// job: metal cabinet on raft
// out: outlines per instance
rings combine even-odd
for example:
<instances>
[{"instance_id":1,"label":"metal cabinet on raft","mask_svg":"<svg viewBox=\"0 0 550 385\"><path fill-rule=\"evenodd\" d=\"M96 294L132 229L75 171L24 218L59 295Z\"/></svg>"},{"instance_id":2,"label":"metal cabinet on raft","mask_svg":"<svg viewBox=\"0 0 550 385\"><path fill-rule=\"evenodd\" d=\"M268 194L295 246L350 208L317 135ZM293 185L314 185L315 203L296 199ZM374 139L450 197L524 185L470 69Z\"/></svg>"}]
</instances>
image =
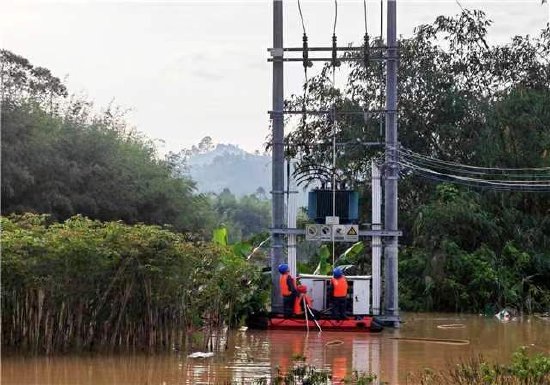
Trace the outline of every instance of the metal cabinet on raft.
<instances>
[{"instance_id":1,"label":"metal cabinet on raft","mask_svg":"<svg viewBox=\"0 0 550 385\"><path fill-rule=\"evenodd\" d=\"M371 313L371 282L372 276L346 276L348 283L348 308L351 304L352 315L366 315ZM330 302L328 295L328 289L329 281L333 276L305 274L300 274L299 279L302 284L306 285L308 289L307 293L313 300L312 308L320 311L330 307Z\"/></svg>"}]
</instances>

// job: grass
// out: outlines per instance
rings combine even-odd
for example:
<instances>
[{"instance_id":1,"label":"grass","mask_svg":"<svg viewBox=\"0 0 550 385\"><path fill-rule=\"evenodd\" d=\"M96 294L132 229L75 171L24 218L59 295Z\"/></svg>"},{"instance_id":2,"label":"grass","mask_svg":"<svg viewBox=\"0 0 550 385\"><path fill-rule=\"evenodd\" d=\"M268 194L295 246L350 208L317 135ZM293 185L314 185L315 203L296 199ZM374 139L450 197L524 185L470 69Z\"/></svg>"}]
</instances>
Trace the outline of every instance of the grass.
<instances>
[{"instance_id":1,"label":"grass","mask_svg":"<svg viewBox=\"0 0 550 385\"><path fill-rule=\"evenodd\" d=\"M487 362L482 356L476 357L448 368L447 370L437 371L427 370L419 374L411 376L407 381L409 384L422 385L550 385L550 356L541 354L529 356L523 348L514 353L511 364L505 365Z\"/></svg>"}]
</instances>

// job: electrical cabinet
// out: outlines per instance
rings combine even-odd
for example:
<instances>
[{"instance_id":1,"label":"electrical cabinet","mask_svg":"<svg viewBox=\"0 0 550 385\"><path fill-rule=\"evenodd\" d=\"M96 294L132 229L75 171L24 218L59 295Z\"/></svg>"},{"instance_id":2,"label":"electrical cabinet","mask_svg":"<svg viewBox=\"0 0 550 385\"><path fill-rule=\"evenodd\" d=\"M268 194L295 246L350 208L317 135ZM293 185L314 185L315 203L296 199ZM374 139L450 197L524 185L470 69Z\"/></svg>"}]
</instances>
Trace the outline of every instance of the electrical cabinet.
<instances>
[{"instance_id":1,"label":"electrical cabinet","mask_svg":"<svg viewBox=\"0 0 550 385\"><path fill-rule=\"evenodd\" d=\"M308 287L307 295L311 297L313 301L312 308L321 311L325 309L326 303L326 279L321 279L301 278L300 282Z\"/></svg>"},{"instance_id":2,"label":"electrical cabinet","mask_svg":"<svg viewBox=\"0 0 550 385\"><path fill-rule=\"evenodd\" d=\"M362 315L370 313L370 279L359 279L355 278L353 281L353 293L352 291L353 313L355 315Z\"/></svg>"},{"instance_id":3,"label":"electrical cabinet","mask_svg":"<svg viewBox=\"0 0 550 385\"><path fill-rule=\"evenodd\" d=\"M349 288L347 300L347 313L355 315L365 315L370 314L371 308L371 276L346 276ZM300 282L308 287L307 293L313 300L312 308L321 311L327 309L330 304L327 291L329 282L332 277L330 276L307 274L300 274Z\"/></svg>"}]
</instances>

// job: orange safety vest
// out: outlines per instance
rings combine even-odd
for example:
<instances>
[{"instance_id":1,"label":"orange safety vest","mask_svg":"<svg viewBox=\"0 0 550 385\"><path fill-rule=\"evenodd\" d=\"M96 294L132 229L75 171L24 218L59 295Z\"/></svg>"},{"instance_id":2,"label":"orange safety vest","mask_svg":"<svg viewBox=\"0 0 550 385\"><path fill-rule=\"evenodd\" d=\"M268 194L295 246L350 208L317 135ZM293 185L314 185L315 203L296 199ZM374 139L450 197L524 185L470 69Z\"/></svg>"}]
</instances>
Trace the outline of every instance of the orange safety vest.
<instances>
[{"instance_id":1,"label":"orange safety vest","mask_svg":"<svg viewBox=\"0 0 550 385\"><path fill-rule=\"evenodd\" d=\"M280 276L279 281L279 285L282 297L287 297L291 295L292 291L290 287L288 286L287 282L287 278L289 275L289 273L285 273ZM295 285L295 280L291 276L292 284L293 285Z\"/></svg>"},{"instance_id":2,"label":"orange safety vest","mask_svg":"<svg viewBox=\"0 0 550 385\"><path fill-rule=\"evenodd\" d=\"M335 278L331 278L331 283L333 290L333 297L337 297L338 298L347 296L348 289L348 285L347 281L345 277L341 277L337 279Z\"/></svg>"},{"instance_id":3,"label":"orange safety vest","mask_svg":"<svg viewBox=\"0 0 550 385\"><path fill-rule=\"evenodd\" d=\"M295 299L294 304L293 312L297 315L302 314L304 313L305 309L302 308L303 300L304 297L307 305L307 306L311 307L312 303L312 301L310 297L305 294L301 294Z\"/></svg>"}]
</instances>

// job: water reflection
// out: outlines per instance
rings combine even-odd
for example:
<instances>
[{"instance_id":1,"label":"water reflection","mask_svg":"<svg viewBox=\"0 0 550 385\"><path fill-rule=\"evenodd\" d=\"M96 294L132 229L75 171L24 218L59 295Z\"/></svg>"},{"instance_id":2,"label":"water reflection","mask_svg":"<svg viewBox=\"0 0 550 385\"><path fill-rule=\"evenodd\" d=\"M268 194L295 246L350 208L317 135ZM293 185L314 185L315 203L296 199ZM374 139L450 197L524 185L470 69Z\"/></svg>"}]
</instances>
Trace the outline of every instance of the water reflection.
<instances>
[{"instance_id":1,"label":"water reflection","mask_svg":"<svg viewBox=\"0 0 550 385\"><path fill-rule=\"evenodd\" d=\"M149 384L154 385L243 383L255 378L269 377L278 370L285 372L292 366L294 357L303 356L310 365L331 370L336 383L351 374L353 370L376 374L379 378L392 384L405 384L408 373L417 372L425 368L443 368L450 363L482 353L488 359L506 362L517 348L524 345L535 351L550 354L550 323L534 318L526 318L516 322L502 323L495 319L475 316L460 316L414 314L404 318L403 328L396 330L387 330L379 334L368 334L325 332L321 333L300 331L259 331L233 332L229 334L225 350L210 358L192 359L177 353L152 355L129 354L112 356L98 355L25 358L19 357L2 357L2 384L74 384L78 385L125 384ZM422 341L395 340L391 337L404 338L408 337L470 340L468 345L435 344ZM437 328L446 324L464 324L463 328Z\"/></svg>"}]
</instances>

